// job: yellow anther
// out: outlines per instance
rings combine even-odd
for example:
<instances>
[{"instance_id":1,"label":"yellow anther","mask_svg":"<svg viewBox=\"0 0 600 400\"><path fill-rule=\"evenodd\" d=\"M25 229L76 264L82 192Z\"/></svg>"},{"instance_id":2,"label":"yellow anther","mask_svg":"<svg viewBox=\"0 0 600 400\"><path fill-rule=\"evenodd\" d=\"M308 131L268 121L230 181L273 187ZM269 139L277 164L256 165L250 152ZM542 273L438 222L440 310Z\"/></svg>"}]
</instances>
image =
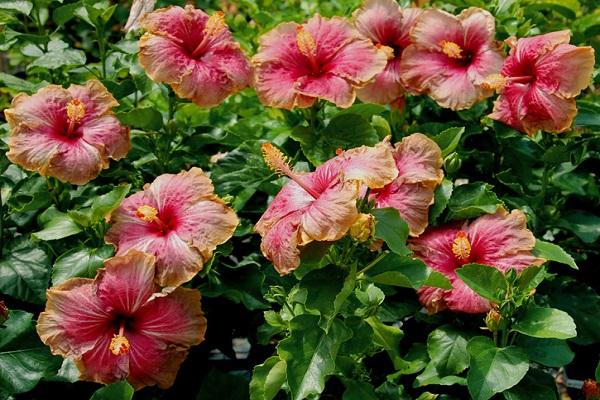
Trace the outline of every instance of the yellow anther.
<instances>
[{"instance_id":1,"label":"yellow anther","mask_svg":"<svg viewBox=\"0 0 600 400\"><path fill-rule=\"evenodd\" d=\"M136 216L144 221L149 222L153 222L157 217L158 213L157 209L151 206L147 205L141 205L136 211Z\"/></svg>"},{"instance_id":2,"label":"yellow anther","mask_svg":"<svg viewBox=\"0 0 600 400\"><path fill-rule=\"evenodd\" d=\"M381 43L379 43L374 46L378 49L378 50L383 52L386 56L388 60L392 59L395 57L394 54L394 50L392 47L380 44Z\"/></svg>"},{"instance_id":3,"label":"yellow anther","mask_svg":"<svg viewBox=\"0 0 600 400\"><path fill-rule=\"evenodd\" d=\"M85 108L83 103L79 99L75 98L68 103L66 107L66 111L69 122L76 123L80 121L84 117L85 113Z\"/></svg>"},{"instance_id":4,"label":"yellow anther","mask_svg":"<svg viewBox=\"0 0 600 400\"><path fill-rule=\"evenodd\" d=\"M457 59L461 59L463 56L462 54L463 50L457 43L450 41L442 40L440 43L441 49L442 47L442 52L448 56L448 57Z\"/></svg>"},{"instance_id":5,"label":"yellow anther","mask_svg":"<svg viewBox=\"0 0 600 400\"><path fill-rule=\"evenodd\" d=\"M218 11L211 15L208 19L204 28L204 32L205 36L211 37L215 37L222 33L223 31L227 29L224 16L225 15L222 11Z\"/></svg>"},{"instance_id":6,"label":"yellow anther","mask_svg":"<svg viewBox=\"0 0 600 400\"><path fill-rule=\"evenodd\" d=\"M109 347L110 351L116 356L121 355L127 353L130 349L130 344L128 340L124 335L120 334L114 334Z\"/></svg>"},{"instance_id":7,"label":"yellow anther","mask_svg":"<svg viewBox=\"0 0 600 400\"><path fill-rule=\"evenodd\" d=\"M268 167L273 171L279 174L286 175L290 175L291 169L289 165L289 161L287 156L286 156L278 149L269 142L262 144L261 148L264 160Z\"/></svg>"},{"instance_id":8,"label":"yellow anther","mask_svg":"<svg viewBox=\"0 0 600 400\"><path fill-rule=\"evenodd\" d=\"M493 90L497 91L502 90L506 83L507 79L503 75L499 74L492 74L487 76L483 82L481 83L481 87L487 90Z\"/></svg>"},{"instance_id":9,"label":"yellow anther","mask_svg":"<svg viewBox=\"0 0 600 400\"><path fill-rule=\"evenodd\" d=\"M313 36L300 24L296 29L296 42L299 50L303 55L307 57L312 58L316 57L317 53L317 47L316 42Z\"/></svg>"},{"instance_id":10,"label":"yellow anther","mask_svg":"<svg viewBox=\"0 0 600 400\"><path fill-rule=\"evenodd\" d=\"M452 244L452 251L456 258L462 261L468 260L471 254L471 244L464 231L459 231L456 236Z\"/></svg>"}]
</instances>

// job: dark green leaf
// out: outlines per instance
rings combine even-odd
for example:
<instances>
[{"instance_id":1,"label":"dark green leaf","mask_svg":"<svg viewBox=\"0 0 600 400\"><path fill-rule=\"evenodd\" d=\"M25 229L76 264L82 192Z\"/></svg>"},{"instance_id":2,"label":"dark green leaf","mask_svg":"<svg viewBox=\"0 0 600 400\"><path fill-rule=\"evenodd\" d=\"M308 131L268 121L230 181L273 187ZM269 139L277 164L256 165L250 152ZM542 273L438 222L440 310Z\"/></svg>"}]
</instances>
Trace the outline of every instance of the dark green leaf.
<instances>
[{"instance_id":1,"label":"dark green leaf","mask_svg":"<svg viewBox=\"0 0 600 400\"><path fill-rule=\"evenodd\" d=\"M121 381L114 383L97 390L91 397L90 400L130 400L133 398L134 390L132 386L126 381Z\"/></svg>"},{"instance_id":2,"label":"dark green leaf","mask_svg":"<svg viewBox=\"0 0 600 400\"><path fill-rule=\"evenodd\" d=\"M22 393L32 390L42 378L52 376L60 367L62 359L51 354L49 349L40 342L37 336L32 318L32 314L16 310L12 310L0 337L0 391L9 394Z\"/></svg>"},{"instance_id":3,"label":"dark green leaf","mask_svg":"<svg viewBox=\"0 0 600 400\"><path fill-rule=\"evenodd\" d=\"M41 67L53 70L66 66L76 66L85 65L86 61L86 56L84 52L80 50L66 48L58 50L50 51L38 58L28 65L28 69L35 67Z\"/></svg>"},{"instance_id":4,"label":"dark green leaf","mask_svg":"<svg viewBox=\"0 0 600 400\"><path fill-rule=\"evenodd\" d=\"M512 330L529 336L540 338L545 338L566 339L575 337L577 335L576 326L572 318L566 312L552 308L536 307L530 307L518 319L512 327Z\"/></svg>"},{"instance_id":5,"label":"dark green leaf","mask_svg":"<svg viewBox=\"0 0 600 400\"><path fill-rule=\"evenodd\" d=\"M558 398L554 377L540 370L530 369L524 379L517 385L503 393L504 398L507 400L557 400Z\"/></svg>"},{"instance_id":6,"label":"dark green leaf","mask_svg":"<svg viewBox=\"0 0 600 400\"><path fill-rule=\"evenodd\" d=\"M397 209L393 208L383 208L379 209L375 209L371 212L375 218L375 238L384 240L390 249L397 254L404 255L410 254L411 252L406 246L406 242L409 230L405 221L401 218Z\"/></svg>"},{"instance_id":7,"label":"dark green leaf","mask_svg":"<svg viewBox=\"0 0 600 400\"><path fill-rule=\"evenodd\" d=\"M126 184L117 186L109 192L100 196L94 198L91 205L91 213L92 222L96 223L102 220L115 209L117 208L128 193L131 187L131 184Z\"/></svg>"},{"instance_id":8,"label":"dark green leaf","mask_svg":"<svg viewBox=\"0 0 600 400\"><path fill-rule=\"evenodd\" d=\"M533 250L533 254L538 257L543 258L550 261L554 261L560 263L570 266L571 268L578 269L578 268L572 256L559 246L555 244L543 241L538 239Z\"/></svg>"},{"instance_id":9,"label":"dark green leaf","mask_svg":"<svg viewBox=\"0 0 600 400\"><path fill-rule=\"evenodd\" d=\"M470 355L470 368L467 377L467 383L469 392L474 400L489 400L494 394L502 392L516 385L523 379L529 368L529 364L527 356L520 348L514 346L510 346L502 348L497 348L490 338L478 336L469 341L467 348Z\"/></svg>"},{"instance_id":10,"label":"dark green leaf","mask_svg":"<svg viewBox=\"0 0 600 400\"><path fill-rule=\"evenodd\" d=\"M404 335L400 329L394 326L385 325L377 317L369 317L366 321L374 331L373 342L383 347L388 353L396 368L400 368L405 364L400 354L400 347L399 343Z\"/></svg>"},{"instance_id":11,"label":"dark green leaf","mask_svg":"<svg viewBox=\"0 0 600 400\"><path fill-rule=\"evenodd\" d=\"M445 130L438 134L434 139L442 151L442 157L445 157L454 151L458 145L463 134L466 128L462 127L453 127Z\"/></svg>"},{"instance_id":12,"label":"dark green leaf","mask_svg":"<svg viewBox=\"0 0 600 400\"><path fill-rule=\"evenodd\" d=\"M466 369L469 365L469 356L467 349L468 336L461 332L449 326L443 326L431 332L427 340L427 349L431 362L441 376L456 375Z\"/></svg>"},{"instance_id":13,"label":"dark green leaf","mask_svg":"<svg viewBox=\"0 0 600 400\"><path fill-rule=\"evenodd\" d=\"M28 15L32 12L33 5L31 1L19 0L4 0L0 2L0 9L16 11L23 14Z\"/></svg>"},{"instance_id":14,"label":"dark green leaf","mask_svg":"<svg viewBox=\"0 0 600 400\"><path fill-rule=\"evenodd\" d=\"M559 225L569 230L579 237L584 242L590 244L598 240L600 236L600 217L585 211L575 211L565 215L559 222Z\"/></svg>"},{"instance_id":15,"label":"dark green leaf","mask_svg":"<svg viewBox=\"0 0 600 400\"><path fill-rule=\"evenodd\" d=\"M419 259L403 256L393 253L389 253L368 272L368 279L374 282L394 286L398 286L417 289L424 285L428 286L439 287L445 289L451 289L452 287L449 280L442 274L428 267Z\"/></svg>"},{"instance_id":16,"label":"dark green leaf","mask_svg":"<svg viewBox=\"0 0 600 400\"><path fill-rule=\"evenodd\" d=\"M434 203L431 207L429 213L429 219L430 223L435 223L444 210L445 210L452 195L454 187L453 182L445 178L436 189L434 195Z\"/></svg>"},{"instance_id":17,"label":"dark green leaf","mask_svg":"<svg viewBox=\"0 0 600 400\"><path fill-rule=\"evenodd\" d=\"M522 335L517 338L517 345L523 349L527 354L529 359L532 361L546 366L559 368L568 364L572 361L575 355L571 350L565 340L551 339L540 339Z\"/></svg>"},{"instance_id":18,"label":"dark green leaf","mask_svg":"<svg viewBox=\"0 0 600 400\"><path fill-rule=\"evenodd\" d=\"M77 234L82 230L80 226L74 222L71 216L57 211L47 214L52 216L51 217L48 222L44 223L43 230L31 234L32 236L40 240L44 240L45 241L61 239Z\"/></svg>"},{"instance_id":19,"label":"dark green leaf","mask_svg":"<svg viewBox=\"0 0 600 400\"><path fill-rule=\"evenodd\" d=\"M147 107L145 108L137 108L125 113L118 113L117 116L123 124L136 128L149 131L159 131L163 126L163 118L161 113L153 107Z\"/></svg>"},{"instance_id":20,"label":"dark green leaf","mask_svg":"<svg viewBox=\"0 0 600 400\"><path fill-rule=\"evenodd\" d=\"M376 394L372 385L366 382L344 379L343 381L346 388L343 395L342 400L379 400Z\"/></svg>"},{"instance_id":21,"label":"dark green leaf","mask_svg":"<svg viewBox=\"0 0 600 400\"><path fill-rule=\"evenodd\" d=\"M3 250L3 257L0 261L0 292L14 297L26 302L41 304L45 301L45 293L48 286L50 275L50 258L42 248L25 237L20 236L7 243Z\"/></svg>"},{"instance_id":22,"label":"dark green leaf","mask_svg":"<svg viewBox=\"0 0 600 400\"><path fill-rule=\"evenodd\" d=\"M81 6L80 2L76 2L57 7L53 12L52 17L55 23L59 26L63 25L75 17L75 10Z\"/></svg>"},{"instance_id":23,"label":"dark green leaf","mask_svg":"<svg viewBox=\"0 0 600 400\"><path fill-rule=\"evenodd\" d=\"M492 190L492 186L486 183L476 182L455 187L448 204L449 212L448 219L455 220L473 218L486 213L495 213L497 209L502 203Z\"/></svg>"},{"instance_id":24,"label":"dark green leaf","mask_svg":"<svg viewBox=\"0 0 600 400\"><path fill-rule=\"evenodd\" d=\"M290 336L280 342L277 348L280 358L287 363L287 381L293 400L300 400L310 396L320 394L324 389L326 377L335 372L335 359L341 344L350 338L351 332L342 321L335 319L328 333L318 327L319 316L304 314L296 317L290 321Z\"/></svg>"},{"instance_id":25,"label":"dark green leaf","mask_svg":"<svg viewBox=\"0 0 600 400\"><path fill-rule=\"evenodd\" d=\"M93 278L96 274L97 269L101 268L105 260L113 255L114 251L114 246L106 245L98 249L85 247L76 247L69 250L57 258L53 266L52 279L52 284L57 285L72 277L80 277Z\"/></svg>"},{"instance_id":26,"label":"dark green leaf","mask_svg":"<svg viewBox=\"0 0 600 400\"><path fill-rule=\"evenodd\" d=\"M477 264L468 264L455 271L458 276L472 289L481 296L496 303L500 303L504 299L504 294L508 288L508 282L502 273L495 268L490 266Z\"/></svg>"},{"instance_id":27,"label":"dark green leaf","mask_svg":"<svg viewBox=\"0 0 600 400\"><path fill-rule=\"evenodd\" d=\"M429 385L451 386L457 384L462 385L466 385L466 378L454 375L448 375L444 376L439 373L434 363L429 363L421 374L416 377L414 383L414 387L421 387Z\"/></svg>"}]
</instances>

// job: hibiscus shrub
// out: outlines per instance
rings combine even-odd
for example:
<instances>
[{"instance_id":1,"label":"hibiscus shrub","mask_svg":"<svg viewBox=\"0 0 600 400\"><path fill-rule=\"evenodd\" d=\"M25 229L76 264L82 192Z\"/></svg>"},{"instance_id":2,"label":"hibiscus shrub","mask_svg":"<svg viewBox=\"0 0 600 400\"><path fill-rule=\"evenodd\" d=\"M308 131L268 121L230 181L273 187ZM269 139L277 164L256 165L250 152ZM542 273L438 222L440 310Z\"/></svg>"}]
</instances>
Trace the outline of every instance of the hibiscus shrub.
<instances>
[{"instance_id":1,"label":"hibiscus shrub","mask_svg":"<svg viewBox=\"0 0 600 400\"><path fill-rule=\"evenodd\" d=\"M599 399L600 283L595 269L600 261L600 101L594 85L600 83L594 49L600 47L600 11L596 0L404 0L184 1L2 0L0 6L0 100L4 115L0 135L0 399L76 398L109 399L341 399L345 400L434 399L516 400Z\"/></svg>"}]
</instances>

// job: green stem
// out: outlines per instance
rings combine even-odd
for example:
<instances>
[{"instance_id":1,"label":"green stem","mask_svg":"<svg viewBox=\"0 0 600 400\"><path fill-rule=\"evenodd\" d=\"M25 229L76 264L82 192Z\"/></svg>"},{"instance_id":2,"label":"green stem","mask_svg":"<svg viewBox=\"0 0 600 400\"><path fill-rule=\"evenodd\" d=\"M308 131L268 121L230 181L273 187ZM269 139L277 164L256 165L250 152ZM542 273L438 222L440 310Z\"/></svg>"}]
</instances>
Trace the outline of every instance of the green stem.
<instances>
[{"instance_id":1,"label":"green stem","mask_svg":"<svg viewBox=\"0 0 600 400\"><path fill-rule=\"evenodd\" d=\"M101 75L103 79L106 79L106 45L104 35L104 28L98 28L97 32L98 34L99 54L101 61L102 73Z\"/></svg>"},{"instance_id":2,"label":"green stem","mask_svg":"<svg viewBox=\"0 0 600 400\"><path fill-rule=\"evenodd\" d=\"M387 256L388 252L382 252L382 253L377 256L379 257L377 257L365 267L361 270L357 272L357 278L361 278L362 276L363 275L377 264L386 256Z\"/></svg>"}]
</instances>

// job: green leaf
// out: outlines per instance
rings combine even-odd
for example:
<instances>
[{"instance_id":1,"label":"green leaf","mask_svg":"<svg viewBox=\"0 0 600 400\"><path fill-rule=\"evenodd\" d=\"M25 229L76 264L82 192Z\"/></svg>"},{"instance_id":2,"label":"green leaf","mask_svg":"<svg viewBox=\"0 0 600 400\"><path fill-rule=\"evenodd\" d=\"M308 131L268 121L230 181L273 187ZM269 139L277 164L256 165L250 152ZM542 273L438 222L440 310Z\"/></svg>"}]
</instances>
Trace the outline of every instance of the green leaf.
<instances>
[{"instance_id":1,"label":"green leaf","mask_svg":"<svg viewBox=\"0 0 600 400\"><path fill-rule=\"evenodd\" d=\"M469 392L474 400L489 400L494 394L502 392L516 385L523 379L529 368L529 362L525 353L519 348L514 346L510 346L502 348L497 348L490 338L478 336L469 341L467 348L470 355L470 368L467 377L467 383Z\"/></svg>"},{"instance_id":2,"label":"green leaf","mask_svg":"<svg viewBox=\"0 0 600 400\"><path fill-rule=\"evenodd\" d=\"M512 327L512 330L532 337L543 338L567 339L577 336L576 326L572 318L566 312L552 308L536 307L530 307L518 319Z\"/></svg>"},{"instance_id":3,"label":"green leaf","mask_svg":"<svg viewBox=\"0 0 600 400\"><path fill-rule=\"evenodd\" d=\"M571 350L565 340L551 339L540 339L522 335L519 335L517 339L517 345L523 349L527 354L529 359L534 362L551 367L559 368L568 364L572 361L575 355Z\"/></svg>"},{"instance_id":4,"label":"green leaf","mask_svg":"<svg viewBox=\"0 0 600 400\"><path fill-rule=\"evenodd\" d=\"M344 379L343 381L346 388L343 395L342 400L380 400L376 394L372 385L366 382L352 380L348 379Z\"/></svg>"},{"instance_id":5,"label":"green leaf","mask_svg":"<svg viewBox=\"0 0 600 400\"><path fill-rule=\"evenodd\" d=\"M538 369L530 369L524 379L517 385L503 393L504 398L507 400L558 400L558 394L556 388L556 383L554 377Z\"/></svg>"},{"instance_id":6,"label":"green leaf","mask_svg":"<svg viewBox=\"0 0 600 400\"><path fill-rule=\"evenodd\" d=\"M424 285L446 289L452 289L450 281L442 274L429 268L420 259L403 256L393 253L389 253L368 272L367 279L373 282L382 284L418 289Z\"/></svg>"},{"instance_id":7,"label":"green leaf","mask_svg":"<svg viewBox=\"0 0 600 400\"><path fill-rule=\"evenodd\" d=\"M58 7L54 10L52 14L52 18L58 26L62 26L76 16L74 11L81 6L81 2L75 2Z\"/></svg>"},{"instance_id":8,"label":"green leaf","mask_svg":"<svg viewBox=\"0 0 600 400\"><path fill-rule=\"evenodd\" d=\"M370 317L365 320L371 327L374 333L373 342L383 347L388 353L395 367L398 369L404 365L404 361L401 356L399 342L405 334L399 328L383 324L377 317Z\"/></svg>"},{"instance_id":9,"label":"green leaf","mask_svg":"<svg viewBox=\"0 0 600 400\"><path fill-rule=\"evenodd\" d=\"M100 248L77 247L69 250L57 258L53 266L52 279L52 284L56 285L61 283L72 277L79 277L92 278L95 276L98 269L103 267L103 261L112 256L114 252L114 246L106 245Z\"/></svg>"},{"instance_id":10,"label":"green leaf","mask_svg":"<svg viewBox=\"0 0 600 400\"><path fill-rule=\"evenodd\" d=\"M463 333L449 326L443 326L430 333L427 342L427 349L431 362L441 376L455 375L465 370L469 365L469 354L467 350L468 337Z\"/></svg>"},{"instance_id":11,"label":"green leaf","mask_svg":"<svg viewBox=\"0 0 600 400\"><path fill-rule=\"evenodd\" d=\"M457 220L473 218L486 213L495 213L497 209L502 203L491 189L494 187L486 183L476 182L455 187L448 205L449 213L448 218L451 220Z\"/></svg>"},{"instance_id":12,"label":"green leaf","mask_svg":"<svg viewBox=\"0 0 600 400\"><path fill-rule=\"evenodd\" d=\"M128 112L122 113L117 113L117 116L122 123L138 129L149 131L159 131L163 126L163 118L161 113L153 107L148 107L144 108L137 108Z\"/></svg>"},{"instance_id":13,"label":"green leaf","mask_svg":"<svg viewBox=\"0 0 600 400\"><path fill-rule=\"evenodd\" d=\"M48 222L44 223L42 230L31 234L37 239L47 241L65 238L76 234L82 231L81 227L67 214L55 211L47 214L51 216Z\"/></svg>"},{"instance_id":14,"label":"green leaf","mask_svg":"<svg viewBox=\"0 0 600 400\"><path fill-rule=\"evenodd\" d=\"M574 260L572 256L559 246L555 244L543 241L538 239L533 250L533 254L537 257L543 258L550 261L553 261L567 265L574 269L578 269L578 267Z\"/></svg>"},{"instance_id":15,"label":"green leaf","mask_svg":"<svg viewBox=\"0 0 600 400\"><path fill-rule=\"evenodd\" d=\"M195 398L200 400L209 399L245 400L249 399L249 387L247 379L243 376L224 372L218 369L213 367L204 378L200 388Z\"/></svg>"},{"instance_id":16,"label":"green leaf","mask_svg":"<svg viewBox=\"0 0 600 400\"><path fill-rule=\"evenodd\" d=\"M410 254L411 252L406 245L406 241L408 237L409 229L405 221L401 218L397 209L393 208L382 208L372 210L371 212L375 218L375 238L384 240L390 249L397 254L404 255Z\"/></svg>"},{"instance_id":17,"label":"green leaf","mask_svg":"<svg viewBox=\"0 0 600 400\"><path fill-rule=\"evenodd\" d=\"M39 245L34 243L24 236L20 236L7 243L4 248L3 253L4 257L0 261L0 292L14 297L23 301L38 304L44 303L45 299L45 293L48 286L50 271L50 257L46 253Z\"/></svg>"},{"instance_id":18,"label":"green leaf","mask_svg":"<svg viewBox=\"0 0 600 400\"><path fill-rule=\"evenodd\" d=\"M454 272L472 289L481 296L495 303L499 303L504 299L504 294L508 289L508 282L502 273L495 268L490 266L477 264L467 264Z\"/></svg>"},{"instance_id":19,"label":"green leaf","mask_svg":"<svg viewBox=\"0 0 600 400\"><path fill-rule=\"evenodd\" d=\"M533 289L534 289L543 281L546 276L546 272L544 266L533 266L525 269L520 273L516 282L516 286L524 293L529 293Z\"/></svg>"},{"instance_id":20,"label":"green leaf","mask_svg":"<svg viewBox=\"0 0 600 400\"><path fill-rule=\"evenodd\" d=\"M286 380L286 363L277 356L273 356L264 361L265 362L254 367L252 378L250 385L250 400L272 400L277 394Z\"/></svg>"},{"instance_id":21,"label":"green leaf","mask_svg":"<svg viewBox=\"0 0 600 400\"><path fill-rule=\"evenodd\" d=\"M435 223L444 210L445 210L452 195L454 187L453 182L445 178L435 190L434 195L434 203L431 207L429 213L429 219L430 223Z\"/></svg>"},{"instance_id":22,"label":"green leaf","mask_svg":"<svg viewBox=\"0 0 600 400\"><path fill-rule=\"evenodd\" d=\"M414 387L421 387L429 385L434 385L449 386L457 384L462 385L466 385L466 378L454 375L450 375L442 376L438 371L434 363L429 363L421 374L416 377L414 383Z\"/></svg>"},{"instance_id":23,"label":"green leaf","mask_svg":"<svg viewBox=\"0 0 600 400\"><path fill-rule=\"evenodd\" d=\"M571 231L585 243L591 244L598 240L600 236L600 217L585 211L575 211L565 215L559 222L559 226L563 227Z\"/></svg>"},{"instance_id":24,"label":"green leaf","mask_svg":"<svg viewBox=\"0 0 600 400\"><path fill-rule=\"evenodd\" d=\"M33 4L31 1L17 0L4 0L0 2L0 9L9 10L15 11L26 15L30 14L33 8Z\"/></svg>"},{"instance_id":25,"label":"green leaf","mask_svg":"<svg viewBox=\"0 0 600 400\"><path fill-rule=\"evenodd\" d=\"M374 129L366 118L358 114L341 113L333 117L325 128L319 132L315 132L308 128L303 127L293 130L291 137L301 144L302 150L309 161L315 166L320 164L335 156L337 149L347 149L364 145L374 145L380 140L376 130Z\"/></svg>"},{"instance_id":26,"label":"green leaf","mask_svg":"<svg viewBox=\"0 0 600 400\"><path fill-rule=\"evenodd\" d=\"M566 17L571 19L575 18L580 9L580 4L578 0L529 0L525 2L529 10L545 10L552 9L556 11Z\"/></svg>"},{"instance_id":27,"label":"green leaf","mask_svg":"<svg viewBox=\"0 0 600 400\"><path fill-rule=\"evenodd\" d=\"M434 139L442 151L442 157L445 157L454 151L458 145L463 134L466 128L462 127L453 127L445 130L438 134Z\"/></svg>"},{"instance_id":28,"label":"green leaf","mask_svg":"<svg viewBox=\"0 0 600 400\"><path fill-rule=\"evenodd\" d=\"M94 198L91 205L92 215L91 213L92 222L96 223L100 221L118 207L129 191L131 187L130 183L129 184L119 185L109 192L100 196Z\"/></svg>"},{"instance_id":29,"label":"green leaf","mask_svg":"<svg viewBox=\"0 0 600 400\"><path fill-rule=\"evenodd\" d=\"M41 67L53 70L66 66L76 66L85 65L86 61L86 56L83 51L74 49L61 49L59 50L49 51L29 64L27 68L28 69L35 67Z\"/></svg>"},{"instance_id":30,"label":"green leaf","mask_svg":"<svg viewBox=\"0 0 600 400\"><path fill-rule=\"evenodd\" d=\"M93 393L90 400L130 400L133 398L134 390L132 386L126 381L120 381L112 384L107 385Z\"/></svg>"},{"instance_id":31,"label":"green leaf","mask_svg":"<svg viewBox=\"0 0 600 400\"><path fill-rule=\"evenodd\" d=\"M30 94L35 92L48 83L44 81L38 84L22 79L16 77L12 75L6 73L0 72L0 81L7 87L14 90L21 92L26 92Z\"/></svg>"},{"instance_id":32,"label":"green leaf","mask_svg":"<svg viewBox=\"0 0 600 400\"><path fill-rule=\"evenodd\" d=\"M37 336L32 318L32 314L17 310L10 310L9 319L5 322L0 339L0 391L9 394L23 393L32 390L42 378L52 376L60 367L62 359L51 354L49 349L41 343Z\"/></svg>"},{"instance_id":33,"label":"green leaf","mask_svg":"<svg viewBox=\"0 0 600 400\"><path fill-rule=\"evenodd\" d=\"M350 338L351 332L342 321L335 319L328 333L318 327L318 316L303 314L296 317L290 321L290 335L279 343L277 350L280 358L287 363L287 381L293 400L300 400L309 396L321 394L325 386L325 378L335 372L335 359L342 343Z\"/></svg>"}]
</instances>

